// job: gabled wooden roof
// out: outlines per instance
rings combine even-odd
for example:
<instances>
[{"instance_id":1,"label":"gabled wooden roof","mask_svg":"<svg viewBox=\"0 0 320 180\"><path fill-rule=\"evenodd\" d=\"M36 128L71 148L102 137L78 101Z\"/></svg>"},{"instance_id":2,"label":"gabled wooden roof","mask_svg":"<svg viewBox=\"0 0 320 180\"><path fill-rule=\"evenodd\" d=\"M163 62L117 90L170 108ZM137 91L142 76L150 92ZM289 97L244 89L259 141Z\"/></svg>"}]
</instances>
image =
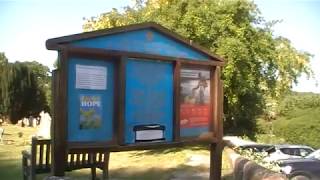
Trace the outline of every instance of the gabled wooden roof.
<instances>
[{"instance_id":1,"label":"gabled wooden roof","mask_svg":"<svg viewBox=\"0 0 320 180\"><path fill-rule=\"evenodd\" d=\"M196 44L190 41L189 41L178 34L173 32L166 28L156 23L152 22L147 22L145 23L136 24L106 29L104 29L90 32L86 32L72 35L64 36L56 38L49 39L46 41L46 45L47 49L52 50L57 50L59 47L59 45L67 44L76 41L95 38L114 34L128 32L133 31L150 28L155 30L173 39L178 42L186 45L192 49L193 49L206 55L212 60L219 61L219 62L223 62L225 61L221 58L211 53L207 49Z\"/></svg>"}]
</instances>

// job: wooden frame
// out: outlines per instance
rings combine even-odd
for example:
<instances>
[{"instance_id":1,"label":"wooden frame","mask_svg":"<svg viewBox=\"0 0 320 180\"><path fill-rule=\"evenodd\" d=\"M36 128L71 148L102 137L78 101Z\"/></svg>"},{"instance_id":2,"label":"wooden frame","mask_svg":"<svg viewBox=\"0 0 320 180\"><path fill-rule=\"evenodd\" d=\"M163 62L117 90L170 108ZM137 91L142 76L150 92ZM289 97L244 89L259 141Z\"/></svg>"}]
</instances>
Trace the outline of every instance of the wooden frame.
<instances>
[{"instance_id":1,"label":"wooden frame","mask_svg":"<svg viewBox=\"0 0 320 180\"><path fill-rule=\"evenodd\" d=\"M186 63L182 63L181 67L180 69L184 68L188 69L201 70L206 70L210 71L210 108L211 120L209 121L208 128L209 132L215 132L214 129L215 124L214 122L218 120L214 117L213 101L215 101L214 96L215 91L214 90L214 86L216 86L214 79L215 76L214 71L215 73L215 68L216 66L199 64L188 63L190 62ZM180 140L187 140L185 141L191 140L195 140L211 142L216 142L216 139L215 134L212 134L212 137L187 137L181 138L179 135ZM180 81L175 83L179 83L179 98L180 96ZM177 105L179 110L180 110L180 103ZM180 116L176 121L180 122Z\"/></svg>"},{"instance_id":2,"label":"wooden frame","mask_svg":"<svg viewBox=\"0 0 320 180\"><path fill-rule=\"evenodd\" d=\"M221 68L224 64L223 59L211 54L206 50L180 37L163 27L152 23L144 23L144 24L128 26L124 28L117 28L110 30L105 30L69 36L48 40L46 44L48 49L54 49L59 51L59 68L54 77L54 105L53 142L53 174L59 176L63 176L65 164L64 160L68 150L83 152L99 151L114 152L118 151L141 150L173 147L197 144L210 144L210 179L219 179L221 176L221 162L223 145L222 143L223 129L222 125L223 105L223 96L222 83L220 79ZM129 58L143 59L149 61L164 61L173 63L173 85L174 89L173 96L173 120L172 124L173 130L173 142L157 142L147 143L125 144L124 137L125 108L126 70L126 63ZM71 57L91 58L97 60L114 62L115 66L115 76L114 88L119 90L114 93L114 109L113 130L112 140L107 142L82 142L80 143L67 141L67 120L68 116L67 113L68 61ZM174 40L192 47L192 48L205 54L211 59L207 60L199 60L184 58L123 51L78 47L68 44L72 41L96 37L111 34L146 28L151 27L173 38ZM210 137L202 138L180 138L180 72L183 67L206 69L210 71L210 109L211 119L209 129L213 132Z\"/></svg>"},{"instance_id":3,"label":"wooden frame","mask_svg":"<svg viewBox=\"0 0 320 180\"><path fill-rule=\"evenodd\" d=\"M66 141L67 129L61 127L66 127L66 111L57 114L59 119L65 116L63 120L58 121L59 125L54 126L59 129L60 134L60 138L55 135L52 137L57 137L55 141L60 141L60 146L62 146L66 149L77 149L81 151L87 151L93 148L96 149L104 149L110 151L125 151L129 150L152 149L163 147L172 147L196 144L199 143L213 143L210 147L210 152L215 152L222 148L216 144L222 141L222 129L219 125L221 122L221 109L218 109L222 102L218 99L221 94L221 85L219 82L220 68L210 63L196 62L191 62L182 61L179 59L172 59L168 58L169 61L175 61L174 66L174 102L175 112L173 121L174 137L174 143L157 143L139 144L120 146L124 144L123 136L124 132L123 126L124 120L124 110L123 112L125 101L124 97L125 89L125 65L128 58L133 58L126 53L113 55L108 52L97 52L94 50L90 51L90 50L79 52L77 48L65 47L61 53L62 57L61 62L61 76L59 79L59 91L65 93L61 93L59 102L66 101L66 89L61 89L62 86L66 87L67 81L67 62L69 57L90 57L95 59L104 61L107 58L111 58L106 61L118 61L116 68L118 71L117 77L119 80L117 86L120 91L116 96L115 101L119 102L116 107L115 114L114 129L117 131L114 131L113 139L110 143L104 142L98 143L94 142L90 143L69 143ZM213 137L208 139L196 138L180 138L179 112L180 74L181 67L189 67L202 69L204 68L210 70L211 78L210 85L211 83L210 95L212 103L211 104L211 110L213 122ZM160 60L156 57L149 55L138 56L150 60ZM58 156L62 157L66 154L60 150L54 159ZM57 175L60 175L59 172L63 172L58 170L53 172ZM59 157L57 162L63 162ZM213 163L217 161L216 158L211 161ZM60 107L58 111L63 111ZM60 139L64 137L64 142ZM53 143L55 144L59 144L58 142ZM54 167L59 167L60 165Z\"/></svg>"},{"instance_id":4,"label":"wooden frame","mask_svg":"<svg viewBox=\"0 0 320 180\"><path fill-rule=\"evenodd\" d=\"M174 105L174 109L173 126L174 133L173 136L173 140L176 141L180 141L180 112L180 79L181 63L180 61L176 61L174 68Z\"/></svg>"},{"instance_id":5,"label":"wooden frame","mask_svg":"<svg viewBox=\"0 0 320 180\"><path fill-rule=\"evenodd\" d=\"M75 142L71 142L67 143L67 145L68 149L81 148L97 148L104 147L117 144L121 138L118 138L118 133L121 121L117 121L114 119L120 119L122 114L121 110L122 108L121 104L117 105L121 100L123 96L122 92L115 91L114 94L115 98L113 103L114 107L113 120L113 129L114 129L113 133L112 138L110 141L88 142L80 142L82 143ZM94 58L95 60L102 61L113 62L115 66L115 70L114 77L115 78L114 85L115 87L119 87L122 85L122 81L120 81L120 77L122 77L121 71L122 69L122 64L123 58L120 56L114 56L104 55L98 54L93 56L89 54L83 53L78 53L71 51L66 50L70 53L68 58L76 58L74 57L83 58ZM67 64L64 65L67 66Z\"/></svg>"}]
</instances>

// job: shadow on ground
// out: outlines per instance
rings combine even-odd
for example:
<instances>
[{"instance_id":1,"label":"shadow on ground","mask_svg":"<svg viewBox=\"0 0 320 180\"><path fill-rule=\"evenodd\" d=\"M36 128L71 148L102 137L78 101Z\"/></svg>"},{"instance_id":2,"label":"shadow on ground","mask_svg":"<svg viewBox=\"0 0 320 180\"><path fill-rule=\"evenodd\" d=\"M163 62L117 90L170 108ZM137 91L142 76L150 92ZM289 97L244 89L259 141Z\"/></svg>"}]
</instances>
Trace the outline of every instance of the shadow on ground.
<instances>
[{"instance_id":1,"label":"shadow on ground","mask_svg":"<svg viewBox=\"0 0 320 180\"><path fill-rule=\"evenodd\" d=\"M204 166L199 166L195 167L183 165L181 165L175 168L156 168L138 169L133 167L123 168L116 169L110 170L110 180L163 180L207 180L209 177L209 171L208 167ZM0 179L17 180L22 179L22 172L20 162L20 160L6 160L2 159L0 163ZM83 170L74 171L70 172L66 172L66 176L70 177L73 179L83 180L87 180L91 178L90 169L85 169ZM223 175L223 180L232 180L232 175ZM42 175L37 175L37 179L42 179L50 174L40 174ZM101 180L102 171L97 170L97 175ZM162 162L154 162L160 164Z\"/></svg>"},{"instance_id":2,"label":"shadow on ground","mask_svg":"<svg viewBox=\"0 0 320 180\"><path fill-rule=\"evenodd\" d=\"M17 160L7 159L1 158L0 165L0 179L7 180L21 180L22 178L21 161Z\"/></svg>"},{"instance_id":3,"label":"shadow on ground","mask_svg":"<svg viewBox=\"0 0 320 180\"><path fill-rule=\"evenodd\" d=\"M195 146L185 146L181 147L165 148L155 149L153 150L137 151L136 152L132 154L132 156L143 155L165 154L181 152L183 150L188 149L193 151L202 150L209 150L209 146L207 145L199 145Z\"/></svg>"}]
</instances>

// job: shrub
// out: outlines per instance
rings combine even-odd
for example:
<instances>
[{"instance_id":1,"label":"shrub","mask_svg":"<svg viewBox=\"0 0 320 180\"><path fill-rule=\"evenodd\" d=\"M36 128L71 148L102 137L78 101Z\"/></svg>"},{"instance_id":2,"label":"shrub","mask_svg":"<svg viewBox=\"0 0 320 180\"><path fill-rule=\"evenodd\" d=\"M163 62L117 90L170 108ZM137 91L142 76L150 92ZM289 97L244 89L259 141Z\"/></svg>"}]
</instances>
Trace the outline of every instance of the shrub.
<instances>
[{"instance_id":1,"label":"shrub","mask_svg":"<svg viewBox=\"0 0 320 180\"><path fill-rule=\"evenodd\" d=\"M276 136L283 137L288 143L297 144L302 144L311 146L316 148L320 148L320 143L318 140L320 137L320 95L312 93L292 93L283 100L279 105L279 114L281 115L278 119L273 122L273 131Z\"/></svg>"}]
</instances>

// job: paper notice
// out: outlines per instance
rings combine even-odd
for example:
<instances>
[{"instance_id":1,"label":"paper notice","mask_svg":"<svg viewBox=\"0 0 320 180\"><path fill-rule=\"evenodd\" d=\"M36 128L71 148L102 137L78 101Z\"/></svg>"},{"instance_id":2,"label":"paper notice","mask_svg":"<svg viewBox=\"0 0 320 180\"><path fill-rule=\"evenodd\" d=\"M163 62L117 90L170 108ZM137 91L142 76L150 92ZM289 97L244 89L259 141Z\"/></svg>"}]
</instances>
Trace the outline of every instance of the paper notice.
<instances>
[{"instance_id":1,"label":"paper notice","mask_svg":"<svg viewBox=\"0 0 320 180\"><path fill-rule=\"evenodd\" d=\"M164 134L163 135L163 130L139 130L141 131L136 131L136 140L155 140L163 138Z\"/></svg>"},{"instance_id":2,"label":"paper notice","mask_svg":"<svg viewBox=\"0 0 320 180\"><path fill-rule=\"evenodd\" d=\"M107 88L107 68L102 66L96 66L78 65L77 63L76 68L76 89L81 89L100 90L106 90Z\"/></svg>"}]
</instances>

